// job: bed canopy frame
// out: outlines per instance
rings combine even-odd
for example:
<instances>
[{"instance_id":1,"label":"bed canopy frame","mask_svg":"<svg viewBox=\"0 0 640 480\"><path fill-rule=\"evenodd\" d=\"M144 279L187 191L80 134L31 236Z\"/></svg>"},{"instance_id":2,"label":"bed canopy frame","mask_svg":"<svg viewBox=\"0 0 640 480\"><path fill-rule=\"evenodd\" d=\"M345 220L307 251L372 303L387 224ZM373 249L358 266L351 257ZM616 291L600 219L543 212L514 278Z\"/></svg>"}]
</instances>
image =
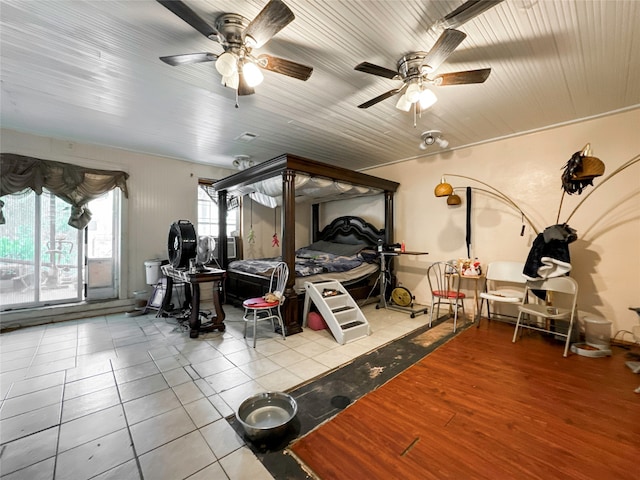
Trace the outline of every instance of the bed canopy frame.
<instances>
[{"instance_id":1,"label":"bed canopy frame","mask_svg":"<svg viewBox=\"0 0 640 480\"><path fill-rule=\"evenodd\" d=\"M216 182L212 186L218 196L219 220L219 262L226 270L229 262L227 257L226 214L228 197L233 194L242 195L253 192L256 185L266 180L281 177L282 181L281 218L282 232L282 259L287 263L290 272L295 272L295 220L296 198L296 176L320 177L359 187L367 187L384 195L384 244L393 244L394 221L393 216L393 198L399 184L395 182L337 166L322 163L290 154L284 154L280 156L246 169ZM298 297L294 288L295 279L293 274L289 276L284 294L286 298L283 310L286 334L291 335L302 331L298 305ZM313 242L317 239L320 231L319 224L319 202L334 200L346 197L338 195L331 197L322 197L318 202L312 201L312 229ZM349 198L358 195L350 194Z\"/></svg>"}]
</instances>

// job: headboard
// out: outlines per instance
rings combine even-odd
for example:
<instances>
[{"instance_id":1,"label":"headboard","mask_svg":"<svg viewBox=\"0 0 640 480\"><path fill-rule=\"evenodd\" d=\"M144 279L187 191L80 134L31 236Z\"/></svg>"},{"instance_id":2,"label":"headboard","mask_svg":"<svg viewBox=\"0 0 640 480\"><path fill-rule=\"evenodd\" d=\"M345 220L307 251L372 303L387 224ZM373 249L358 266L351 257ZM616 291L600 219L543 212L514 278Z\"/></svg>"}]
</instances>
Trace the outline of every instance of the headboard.
<instances>
[{"instance_id":1,"label":"headboard","mask_svg":"<svg viewBox=\"0 0 640 480\"><path fill-rule=\"evenodd\" d=\"M317 239L322 240L345 244L360 244L364 243L370 246L376 246L380 239L384 240L384 229L379 229L359 217L353 216L343 216L335 219L317 234Z\"/></svg>"}]
</instances>

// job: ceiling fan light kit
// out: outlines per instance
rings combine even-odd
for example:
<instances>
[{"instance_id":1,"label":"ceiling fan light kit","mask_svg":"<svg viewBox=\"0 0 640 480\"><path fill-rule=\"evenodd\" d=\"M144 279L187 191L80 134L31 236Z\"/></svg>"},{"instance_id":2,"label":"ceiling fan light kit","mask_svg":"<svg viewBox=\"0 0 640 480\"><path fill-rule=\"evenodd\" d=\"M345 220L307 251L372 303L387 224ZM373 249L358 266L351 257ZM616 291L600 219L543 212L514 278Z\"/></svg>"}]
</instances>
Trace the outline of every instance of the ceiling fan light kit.
<instances>
[{"instance_id":1,"label":"ceiling fan light kit","mask_svg":"<svg viewBox=\"0 0 640 480\"><path fill-rule=\"evenodd\" d=\"M423 89L420 93L418 101L420 105L421 110L424 110L430 107L437 102L437 98L435 94L431 90L427 89Z\"/></svg>"},{"instance_id":2,"label":"ceiling fan light kit","mask_svg":"<svg viewBox=\"0 0 640 480\"><path fill-rule=\"evenodd\" d=\"M244 77L247 83L250 87L254 87L259 85L263 81L264 77L258 66L254 63L250 61L244 61L242 68Z\"/></svg>"},{"instance_id":3,"label":"ceiling fan light kit","mask_svg":"<svg viewBox=\"0 0 640 480\"><path fill-rule=\"evenodd\" d=\"M402 111L409 112L413 104L407 99L406 95L402 94L399 98L396 104L396 108Z\"/></svg>"},{"instance_id":4,"label":"ceiling fan light kit","mask_svg":"<svg viewBox=\"0 0 640 480\"><path fill-rule=\"evenodd\" d=\"M223 52L217 59L215 65L216 70L224 77L228 77L237 74L237 68L238 60L237 56L230 52Z\"/></svg>"},{"instance_id":5,"label":"ceiling fan light kit","mask_svg":"<svg viewBox=\"0 0 640 480\"><path fill-rule=\"evenodd\" d=\"M239 88L239 76L238 72L235 72L235 73L229 76L222 76L221 79L221 84L226 87L236 90Z\"/></svg>"}]
</instances>

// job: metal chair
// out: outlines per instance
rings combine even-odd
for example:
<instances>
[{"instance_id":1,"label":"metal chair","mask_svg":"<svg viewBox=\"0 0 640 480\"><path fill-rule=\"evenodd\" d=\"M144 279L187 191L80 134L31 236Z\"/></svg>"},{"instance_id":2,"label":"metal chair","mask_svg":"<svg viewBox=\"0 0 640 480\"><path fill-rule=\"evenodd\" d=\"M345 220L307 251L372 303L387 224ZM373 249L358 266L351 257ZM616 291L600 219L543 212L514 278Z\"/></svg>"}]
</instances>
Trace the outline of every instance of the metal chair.
<instances>
[{"instance_id":1,"label":"metal chair","mask_svg":"<svg viewBox=\"0 0 640 480\"><path fill-rule=\"evenodd\" d=\"M448 304L454 310L454 326L453 331L456 332L458 313L458 309L461 308L464 316L464 302L465 294L460 292L461 278L460 272L456 266L450 263L444 262L435 262L427 269L427 276L432 297L429 322L430 328L432 324L434 309L437 307L436 319L439 315L440 303Z\"/></svg>"},{"instance_id":2,"label":"metal chair","mask_svg":"<svg viewBox=\"0 0 640 480\"><path fill-rule=\"evenodd\" d=\"M245 322L244 331L244 338L246 338L247 332L247 323L253 322L253 346L255 349L256 341L257 322L265 320L271 320L272 326L275 332L275 325L274 320L277 320L280 327L283 339L286 339L284 326L281 311L281 307L285 300L284 291L289 274L289 270L286 263L280 261L274 269L270 277L269 292L275 295L276 300L266 300L265 296L247 299L242 303L245 310L243 317Z\"/></svg>"},{"instance_id":3,"label":"metal chair","mask_svg":"<svg viewBox=\"0 0 640 480\"><path fill-rule=\"evenodd\" d=\"M563 357L567 356L576 313L578 286L577 282L572 278L567 276L563 276L534 281L527 281L522 304L518 306L519 313L512 342L516 341L519 328L526 328L552 334L556 336L566 337ZM528 303L529 291L536 291L536 295L545 295L545 303ZM534 316L543 320L535 323L522 323L523 315ZM557 321L570 322L566 333L557 330ZM569 307L559 307L547 303L552 302L557 304L560 299L556 292L567 298L563 299Z\"/></svg>"},{"instance_id":4,"label":"metal chair","mask_svg":"<svg viewBox=\"0 0 640 480\"><path fill-rule=\"evenodd\" d=\"M480 303L477 320L477 325L479 328L483 306L486 300L487 314L487 319L491 321L491 303L521 304L524 297L524 288L526 283L526 279L523 275L524 264L520 262L504 261L496 261L490 263L487 268L484 291L480 293Z\"/></svg>"}]
</instances>

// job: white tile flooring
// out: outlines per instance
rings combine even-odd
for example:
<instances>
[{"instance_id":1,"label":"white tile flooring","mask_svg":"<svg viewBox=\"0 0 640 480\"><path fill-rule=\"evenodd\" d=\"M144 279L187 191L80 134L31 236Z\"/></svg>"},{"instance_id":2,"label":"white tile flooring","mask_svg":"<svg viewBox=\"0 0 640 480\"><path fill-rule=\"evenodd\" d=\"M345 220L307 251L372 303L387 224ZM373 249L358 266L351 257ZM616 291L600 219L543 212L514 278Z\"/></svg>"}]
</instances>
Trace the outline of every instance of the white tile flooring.
<instances>
[{"instance_id":1,"label":"white tile flooring","mask_svg":"<svg viewBox=\"0 0 640 480\"><path fill-rule=\"evenodd\" d=\"M227 332L207 333L194 340L170 318L156 318L153 313L142 316L110 315L27 328L0 335L0 473L3 480L55 480L204 479L256 480L273 478L224 418L232 414L243 399L257 392L274 390L285 391L306 382L427 323L429 317L421 315L412 320L407 314L366 305L363 310L374 332L370 336L345 345L339 345L327 330L315 331L308 329L285 340L271 331L269 322L261 322L255 350L251 338L244 339L241 310L225 305Z\"/></svg>"}]
</instances>

